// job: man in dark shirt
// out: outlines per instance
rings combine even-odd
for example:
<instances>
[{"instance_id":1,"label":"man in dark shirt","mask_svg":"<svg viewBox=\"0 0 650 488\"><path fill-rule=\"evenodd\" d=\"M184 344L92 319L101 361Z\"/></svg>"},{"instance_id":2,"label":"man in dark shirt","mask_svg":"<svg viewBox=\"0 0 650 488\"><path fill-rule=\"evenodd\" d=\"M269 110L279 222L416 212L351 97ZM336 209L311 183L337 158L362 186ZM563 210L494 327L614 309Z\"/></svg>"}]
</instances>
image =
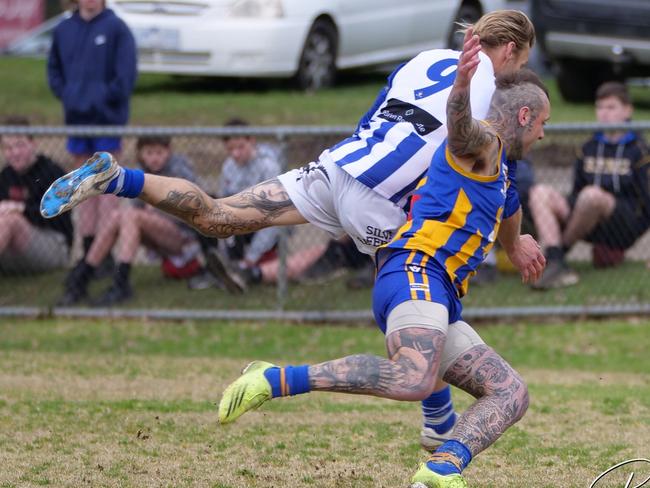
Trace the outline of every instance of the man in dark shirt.
<instances>
[{"instance_id":1,"label":"man in dark shirt","mask_svg":"<svg viewBox=\"0 0 650 488\"><path fill-rule=\"evenodd\" d=\"M39 211L40 200L51 183L64 174L63 170L46 156L36 154L36 146L31 137L23 135L5 135L0 138L0 144L6 165L0 172L0 248L0 273L37 273L64 266L67 262L73 234L72 222L69 215L63 215L51 220L42 218ZM28 125L27 119L12 116L4 121L6 125Z\"/></svg>"}]
</instances>

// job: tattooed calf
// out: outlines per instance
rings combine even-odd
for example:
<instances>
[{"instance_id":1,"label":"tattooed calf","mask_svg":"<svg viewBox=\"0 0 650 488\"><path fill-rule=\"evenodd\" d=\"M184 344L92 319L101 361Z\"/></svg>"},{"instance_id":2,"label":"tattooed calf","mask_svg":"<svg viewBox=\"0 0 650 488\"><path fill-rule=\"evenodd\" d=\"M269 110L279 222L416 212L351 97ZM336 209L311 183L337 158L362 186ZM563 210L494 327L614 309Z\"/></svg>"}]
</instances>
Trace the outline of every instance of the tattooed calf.
<instances>
[{"instance_id":1,"label":"tattooed calf","mask_svg":"<svg viewBox=\"0 0 650 488\"><path fill-rule=\"evenodd\" d=\"M473 395L477 400L460 418L454 432L454 438L468 446L474 456L496 441L507 429L523 417L528 407L529 400L527 386L517 372L493 350L484 344L473 348L463 354L447 371L444 377L445 381L460 388Z\"/></svg>"},{"instance_id":2,"label":"tattooed calf","mask_svg":"<svg viewBox=\"0 0 650 488\"><path fill-rule=\"evenodd\" d=\"M429 396L435 384L436 374L445 337L442 332L427 329L407 328L388 335L387 341L390 359L369 355L355 355L313 366L309 370L310 383L312 390L318 390L365 394L400 400L414 401L423 399Z\"/></svg>"}]
</instances>

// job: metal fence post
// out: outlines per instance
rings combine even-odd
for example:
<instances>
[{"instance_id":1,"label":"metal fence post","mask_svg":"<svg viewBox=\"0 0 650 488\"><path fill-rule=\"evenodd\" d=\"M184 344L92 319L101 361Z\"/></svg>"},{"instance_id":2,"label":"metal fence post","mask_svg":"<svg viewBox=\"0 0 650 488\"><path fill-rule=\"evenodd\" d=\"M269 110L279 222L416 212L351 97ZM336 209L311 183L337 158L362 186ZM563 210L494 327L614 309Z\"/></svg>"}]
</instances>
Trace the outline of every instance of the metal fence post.
<instances>
[{"instance_id":1,"label":"metal fence post","mask_svg":"<svg viewBox=\"0 0 650 488\"><path fill-rule=\"evenodd\" d=\"M288 240L289 230L285 227L280 228L278 243L278 254L279 264L277 280L277 310L281 311L285 308L288 291L287 261L288 249ZM287 166L286 135L282 132L276 135L279 151L282 158L282 169L286 172Z\"/></svg>"}]
</instances>

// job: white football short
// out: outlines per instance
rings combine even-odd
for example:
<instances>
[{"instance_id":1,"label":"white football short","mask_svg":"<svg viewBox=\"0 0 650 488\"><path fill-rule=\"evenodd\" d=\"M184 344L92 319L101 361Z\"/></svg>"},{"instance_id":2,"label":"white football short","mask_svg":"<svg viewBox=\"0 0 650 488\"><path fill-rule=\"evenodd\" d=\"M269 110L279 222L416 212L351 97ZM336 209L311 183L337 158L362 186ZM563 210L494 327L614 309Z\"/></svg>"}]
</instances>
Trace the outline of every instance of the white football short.
<instances>
[{"instance_id":1,"label":"white football short","mask_svg":"<svg viewBox=\"0 0 650 488\"><path fill-rule=\"evenodd\" d=\"M296 208L306 220L329 233L336 239L347 233L353 239L358 249L362 252L374 256L377 247L389 242L406 220L406 214L403 209L355 179L333 162L325 151L318 160L300 168L288 171L278 177Z\"/></svg>"}]
</instances>

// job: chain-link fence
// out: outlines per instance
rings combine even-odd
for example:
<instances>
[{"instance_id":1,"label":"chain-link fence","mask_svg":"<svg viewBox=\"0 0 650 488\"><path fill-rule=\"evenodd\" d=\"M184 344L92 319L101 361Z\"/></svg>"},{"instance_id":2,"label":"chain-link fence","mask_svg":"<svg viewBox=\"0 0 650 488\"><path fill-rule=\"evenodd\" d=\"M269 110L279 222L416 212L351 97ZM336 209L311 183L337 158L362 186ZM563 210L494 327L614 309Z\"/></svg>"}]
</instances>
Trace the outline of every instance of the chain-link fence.
<instances>
[{"instance_id":1,"label":"chain-link fence","mask_svg":"<svg viewBox=\"0 0 650 488\"><path fill-rule=\"evenodd\" d=\"M44 232L32 208L7 205L6 201L21 202L49 185L53 174L22 171L40 184L28 185L12 180L4 186L0 175L0 291L0 314L40 314L148 316L166 318L286 318L302 320L370 319L371 261L346 240L332 241L324 232L309 224L275 231L268 235L208 242L159 212L123 199L84 213L78 208L72 211L68 241L64 229L51 227ZM584 222L570 224L563 212L579 211L598 222L582 239L566 251L557 280L538 290L522 284L502 251L496 251L474 279L464 300L465 316L507 316L549 314L587 314L644 313L650 310L650 233L643 227L650 216L649 203L641 191L648 191L647 153L638 160L623 147L615 148L613 156L596 143L596 153L585 158L588 173L599 181L587 181L585 187L615 185L627 199L615 204L596 191L572 194L576 153L599 127L595 124L559 124L547 126L546 136L529 156L529 167L520 162L517 175L525 211L524 230L543 240L564 239L572 225L583 233ZM191 175L207 193L218 197L268 178L269 174L304 165L316 159L321 151L352 133L351 127L222 127L218 128L170 127L109 128L0 126L3 143L3 168L20 163L20 148L12 147L23 138L33 141L33 152L46 156L68 172L76 163L65 147L67 136L122 137L119 161L127 167L138 167L147 157L154 173L166 165L144 151L149 146L163 146L180 161L171 175ZM204 271L205 251L211 247L249 278L247 293L231 295L226 286ZM85 271L84 293L75 300L62 301L80 263L84 259L93 263L92 273ZM104 300L126 275L129 294ZM640 134L650 131L650 123L635 123L630 127ZM597 203L590 205L587 197L594 197Z\"/></svg>"}]
</instances>

